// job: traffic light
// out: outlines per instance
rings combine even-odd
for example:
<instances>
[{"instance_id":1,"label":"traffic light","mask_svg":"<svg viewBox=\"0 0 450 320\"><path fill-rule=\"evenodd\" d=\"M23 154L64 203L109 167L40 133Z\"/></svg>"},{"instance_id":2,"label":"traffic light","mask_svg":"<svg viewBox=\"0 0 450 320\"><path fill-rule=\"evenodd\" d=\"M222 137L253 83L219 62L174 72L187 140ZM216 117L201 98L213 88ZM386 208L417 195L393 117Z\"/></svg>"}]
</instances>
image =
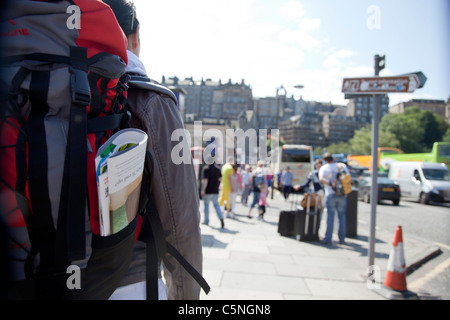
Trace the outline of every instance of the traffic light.
<instances>
[{"instance_id":1,"label":"traffic light","mask_svg":"<svg viewBox=\"0 0 450 320\"><path fill-rule=\"evenodd\" d=\"M375 75L378 76L380 71L384 69L385 67L385 60L386 56L385 55L381 56L377 55L375 57Z\"/></svg>"}]
</instances>

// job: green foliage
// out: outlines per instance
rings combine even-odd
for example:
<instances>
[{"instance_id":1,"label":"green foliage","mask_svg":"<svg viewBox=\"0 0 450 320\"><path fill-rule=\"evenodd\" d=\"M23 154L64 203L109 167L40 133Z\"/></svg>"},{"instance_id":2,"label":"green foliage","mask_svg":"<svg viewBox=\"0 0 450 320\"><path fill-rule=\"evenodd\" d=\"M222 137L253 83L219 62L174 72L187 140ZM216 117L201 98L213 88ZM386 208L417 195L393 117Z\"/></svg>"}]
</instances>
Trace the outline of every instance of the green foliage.
<instances>
[{"instance_id":1,"label":"green foliage","mask_svg":"<svg viewBox=\"0 0 450 320\"><path fill-rule=\"evenodd\" d=\"M332 154L346 153L350 153L351 148L349 144L349 143L344 142L340 142L340 143L330 145L326 150Z\"/></svg>"},{"instance_id":2,"label":"green foliage","mask_svg":"<svg viewBox=\"0 0 450 320\"><path fill-rule=\"evenodd\" d=\"M443 137L442 141L445 142L450 142L450 129L449 127L446 131L445 135Z\"/></svg>"},{"instance_id":3,"label":"green foliage","mask_svg":"<svg viewBox=\"0 0 450 320\"><path fill-rule=\"evenodd\" d=\"M351 148L352 154L365 155L370 155L372 146L372 125L368 125L362 129L355 131L353 138L349 142ZM400 144L399 140L397 140L395 135L392 132L380 130L379 133L379 141L378 145L385 147L392 147L399 148Z\"/></svg>"},{"instance_id":4,"label":"green foliage","mask_svg":"<svg viewBox=\"0 0 450 320\"><path fill-rule=\"evenodd\" d=\"M382 118L379 126L380 130L379 135L379 146L399 148L406 153L415 153L430 152L434 142L443 141L450 141L450 127L443 117L441 117L429 111L422 110L417 107L408 107L403 114L388 114ZM353 138L348 141L328 146L327 150L332 153L345 153L363 155L371 155L372 131L371 125L367 126L355 131Z\"/></svg>"},{"instance_id":5,"label":"green foliage","mask_svg":"<svg viewBox=\"0 0 450 320\"><path fill-rule=\"evenodd\" d=\"M429 111L422 110L417 107L408 107L403 114L389 114L382 118L380 125L381 130L392 132L400 142L400 148L406 153L411 153L430 152L434 142L442 141L446 131L449 127L444 118L437 115Z\"/></svg>"}]
</instances>

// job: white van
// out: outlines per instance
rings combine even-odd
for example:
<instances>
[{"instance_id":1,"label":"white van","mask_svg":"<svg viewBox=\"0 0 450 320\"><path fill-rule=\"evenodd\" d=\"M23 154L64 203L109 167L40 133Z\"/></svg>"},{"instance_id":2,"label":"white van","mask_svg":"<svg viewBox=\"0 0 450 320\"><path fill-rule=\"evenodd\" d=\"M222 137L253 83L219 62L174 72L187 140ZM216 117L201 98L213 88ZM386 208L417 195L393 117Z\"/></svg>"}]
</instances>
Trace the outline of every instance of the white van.
<instances>
[{"instance_id":1,"label":"white van","mask_svg":"<svg viewBox=\"0 0 450 320\"><path fill-rule=\"evenodd\" d=\"M422 162L408 162L396 161L391 163L389 171L389 178L399 184L401 191L401 195L402 199L414 200L424 204L431 202L450 202L450 172L445 164Z\"/></svg>"}]
</instances>

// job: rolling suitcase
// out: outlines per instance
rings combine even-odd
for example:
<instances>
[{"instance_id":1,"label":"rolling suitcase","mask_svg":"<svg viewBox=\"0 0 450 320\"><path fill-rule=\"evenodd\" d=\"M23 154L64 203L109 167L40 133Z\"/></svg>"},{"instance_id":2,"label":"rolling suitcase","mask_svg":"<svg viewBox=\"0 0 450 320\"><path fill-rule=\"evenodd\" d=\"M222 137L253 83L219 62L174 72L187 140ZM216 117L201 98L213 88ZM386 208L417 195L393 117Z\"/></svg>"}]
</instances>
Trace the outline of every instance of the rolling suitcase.
<instances>
[{"instance_id":1,"label":"rolling suitcase","mask_svg":"<svg viewBox=\"0 0 450 320\"><path fill-rule=\"evenodd\" d=\"M296 216L298 212L298 210L296 207L295 202L297 201L293 200L295 201L291 201L291 210L284 210L280 211L279 221L278 226L278 232L281 236L290 237L295 236L295 231L294 229Z\"/></svg>"},{"instance_id":2,"label":"rolling suitcase","mask_svg":"<svg viewBox=\"0 0 450 320\"><path fill-rule=\"evenodd\" d=\"M296 239L300 241L318 241L319 239L318 233L320 222L320 216L319 201L315 201L314 207L311 207L311 194L304 194L307 199L306 204L307 202L306 208L297 210L295 217L294 226L294 231Z\"/></svg>"},{"instance_id":3,"label":"rolling suitcase","mask_svg":"<svg viewBox=\"0 0 450 320\"><path fill-rule=\"evenodd\" d=\"M278 227L278 232L281 236L288 237L294 236L294 226L296 214L296 211L281 211L280 213Z\"/></svg>"}]
</instances>

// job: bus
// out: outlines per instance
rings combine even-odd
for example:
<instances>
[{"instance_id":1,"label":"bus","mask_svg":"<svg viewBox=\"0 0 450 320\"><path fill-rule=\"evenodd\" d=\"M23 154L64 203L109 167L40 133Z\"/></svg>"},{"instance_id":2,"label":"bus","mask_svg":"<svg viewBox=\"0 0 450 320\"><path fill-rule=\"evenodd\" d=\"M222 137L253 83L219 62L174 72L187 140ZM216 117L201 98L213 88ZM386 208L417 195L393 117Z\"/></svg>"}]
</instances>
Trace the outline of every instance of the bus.
<instances>
[{"instance_id":1,"label":"bus","mask_svg":"<svg viewBox=\"0 0 450 320\"><path fill-rule=\"evenodd\" d=\"M371 172L372 168L372 155L347 155L347 162L349 166L356 167L367 167ZM397 148L389 147L378 147L378 166L379 170L384 171L383 165L385 164L380 160L386 156L394 155L403 154L403 151ZM380 164L382 165L380 169Z\"/></svg>"},{"instance_id":2,"label":"bus","mask_svg":"<svg viewBox=\"0 0 450 320\"><path fill-rule=\"evenodd\" d=\"M394 161L417 161L433 163L444 163L450 170L450 142L434 142L432 150L430 153L413 153L391 154L382 154L380 160L380 164L382 164L382 167L389 167L390 163Z\"/></svg>"},{"instance_id":3,"label":"bus","mask_svg":"<svg viewBox=\"0 0 450 320\"><path fill-rule=\"evenodd\" d=\"M308 175L314 168L313 163L314 159L313 152L313 147L305 145L299 145L288 144L281 146L276 151L277 158L272 165L273 175L276 177L278 173L283 171L289 166L294 176L292 186L300 185L306 182Z\"/></svg>"}]
</instances>

